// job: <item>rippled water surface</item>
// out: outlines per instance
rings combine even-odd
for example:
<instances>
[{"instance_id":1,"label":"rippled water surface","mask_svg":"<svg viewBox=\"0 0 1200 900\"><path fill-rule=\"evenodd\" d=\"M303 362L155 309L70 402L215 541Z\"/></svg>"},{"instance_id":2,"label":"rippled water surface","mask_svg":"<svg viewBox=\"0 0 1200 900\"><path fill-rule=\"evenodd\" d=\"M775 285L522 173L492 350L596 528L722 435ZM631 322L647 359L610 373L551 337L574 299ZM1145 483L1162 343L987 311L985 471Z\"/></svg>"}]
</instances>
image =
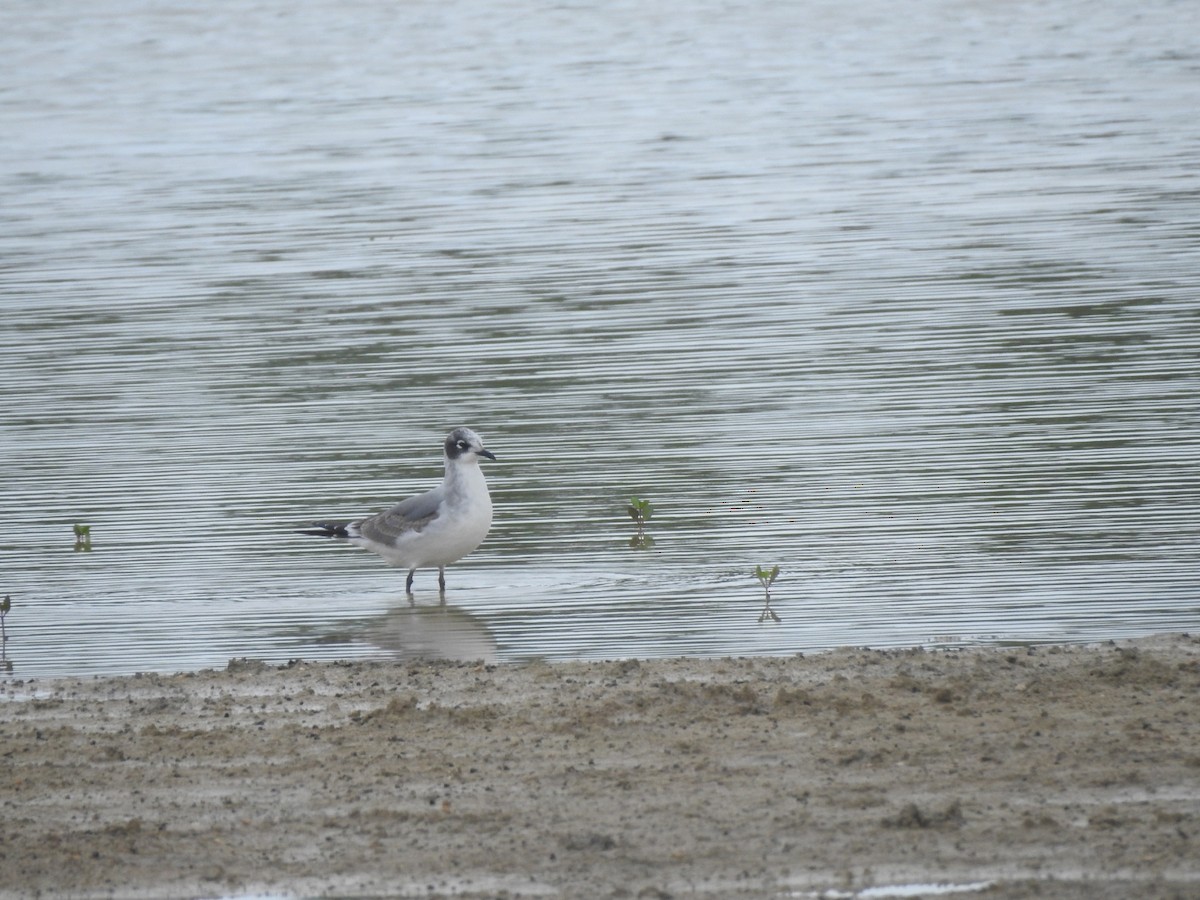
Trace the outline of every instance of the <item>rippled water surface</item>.
<instances>
[{"instance_id":1,"label":"rippled water surface","mask_svg":"<svg viewBox=\"0 0 1200 900\"><path fill-rule=\"evenodd\" d=\"M267 659L447 656L504 660L795 653L832 646L1101 639L1200 626L1200 6L1168 0L998 4L921 0L896 18L894 4L443 2L126 4L69 2L0 8L0 305L4 529L0 541L0 593L11 595L6 656L14 676L194 669L245 656ZM435 572L419 572L414 606L403 596L403 575L367 553L290 533L313 518L366 514L439 481L441 436L460 423L479 429L500 459L487 465L497 518L484 547L449 570L446 605L438 606ZM631 549L630 496L652 502L651 549ZM754 566L779 564L774 622L763 623ZM75 550L74 524L91 527L91 550Z\"/></svg>"}]
</instances>

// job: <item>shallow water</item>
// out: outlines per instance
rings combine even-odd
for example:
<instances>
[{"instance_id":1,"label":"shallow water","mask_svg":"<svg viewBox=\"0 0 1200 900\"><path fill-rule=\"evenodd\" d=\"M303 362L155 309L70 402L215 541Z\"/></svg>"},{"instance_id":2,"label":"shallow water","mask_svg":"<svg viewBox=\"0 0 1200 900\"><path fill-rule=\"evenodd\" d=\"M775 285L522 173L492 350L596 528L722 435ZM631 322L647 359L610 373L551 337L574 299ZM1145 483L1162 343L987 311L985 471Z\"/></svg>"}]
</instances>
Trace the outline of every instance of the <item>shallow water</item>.
<instances>
[{"instance_id":1,"label":"shallow water","mask_svg":"<svg viewBox=\"0 0 1200 900\"><path fill-rule=\"evenodd\" d=\"M0 592L12 595L7 652L14 676L200 668L243 655L268 659L438 655L502 659L793 653L833 646L1098 639L1200 627L1199 277L1200 11L1174 2L993 6L929 0L898 22L886 4L609 5L452 3L291 5L270 1L228 8L69 3L0 11L0 52L9 63L0 110L0 279L5 529L0 545ZM313 518L366 514L439 480L441 436L460 423L478 429L501 459L486 465L498 514L485 546L448 571L447 607L439 607L434 573L419 573L415 609L403 595L403 575L368 554L290 533ZM630 549L629 496L651 500L653 549ZM774 623L758 623L763 598L752 569L779 564ZM73 524L91 526L91 552L74 550Z\"/></svg>"}]
</instances>

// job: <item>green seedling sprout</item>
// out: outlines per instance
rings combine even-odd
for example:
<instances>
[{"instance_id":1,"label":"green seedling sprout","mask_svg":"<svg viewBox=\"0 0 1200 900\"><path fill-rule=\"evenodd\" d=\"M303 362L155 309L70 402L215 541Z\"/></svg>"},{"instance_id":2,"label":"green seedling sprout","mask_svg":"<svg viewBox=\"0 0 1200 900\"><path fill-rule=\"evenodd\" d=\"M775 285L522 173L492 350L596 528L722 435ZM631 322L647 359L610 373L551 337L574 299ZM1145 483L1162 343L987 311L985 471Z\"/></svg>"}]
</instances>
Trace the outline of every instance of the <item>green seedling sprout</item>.
<instances>
[{"instance_id":1,"label":"green seedling sprout","mask_svg":"<svg viewBox=\"0 0 1200 900\"><path fill-rule=\"evenodd\" d=\"M630 547L644 549L653 545L653 538L645 534L645 523L653 516L653 508L649 502L632 496L626 508L628 513L637 525L637 532L630 540Z\"/></svg>"},{"instance_id":2,"label":"green seedling sprout","mask_svg":"<svg viewBox=\"0 0 1200 900\"><path fill-rule=\"evenodd\" d=\"M756 566L754 574L764 589L765 601L764 607L757 622L764 622L768 618L777 623L781 621L780 617L770 608L771 599L770 588L780 573L780 565L775 565L772 569L767 570L760 566Z\"/></svg>"},{"instance_id":3,"label":"green seedling sprout","mask_svg":"<svg viewBox=\"0 0 1200 900\"><path fill-rule=\"evenodd\" d=\"M653 516L653 509L649 501L639 499L635 497L631 497L627 507L627 511L637 524L639 534L643 532L645 523Z\"/></svg>"},{"instance_id":4,"label":"green seedling sprout","mask_svg":"<svg viewBox=\"0 0 1200 900\"><path fill-rule=\"evenodd\" d=\"M13 673L13 662L7 658L6 648L7 642L7 635L4 621L6 616L11 609L12 603L9 595L5 595L2 601L0 601L0 665L6 673Z\"/></svg>"}]
</instances>

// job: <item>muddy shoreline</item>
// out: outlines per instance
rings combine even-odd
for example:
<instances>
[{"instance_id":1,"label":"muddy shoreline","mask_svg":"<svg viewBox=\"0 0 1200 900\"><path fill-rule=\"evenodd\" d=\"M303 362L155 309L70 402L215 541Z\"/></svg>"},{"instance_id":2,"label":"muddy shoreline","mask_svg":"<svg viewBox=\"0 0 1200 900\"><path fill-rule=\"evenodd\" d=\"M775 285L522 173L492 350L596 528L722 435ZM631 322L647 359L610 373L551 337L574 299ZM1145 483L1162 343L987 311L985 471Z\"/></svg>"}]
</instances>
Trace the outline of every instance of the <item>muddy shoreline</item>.
<instances>
[{"instance_id":1,"label":"muddy shoreline","mask_svg":"<svg viewBox=\"0 0 1200 900\"><path fill-rule=\"evenodd\" d=\"M844 650L805 657L516 665L377 663L267 665L239 660L223 670L167 676L5 682L0 693L0 756L3 766L0 897L226 897L239 895L373 897L881 897L911 885L958 886L963 897L1200 897L1200 638L1171 635L1104 645L921 651Z\"/></svg>"}]
</instances>

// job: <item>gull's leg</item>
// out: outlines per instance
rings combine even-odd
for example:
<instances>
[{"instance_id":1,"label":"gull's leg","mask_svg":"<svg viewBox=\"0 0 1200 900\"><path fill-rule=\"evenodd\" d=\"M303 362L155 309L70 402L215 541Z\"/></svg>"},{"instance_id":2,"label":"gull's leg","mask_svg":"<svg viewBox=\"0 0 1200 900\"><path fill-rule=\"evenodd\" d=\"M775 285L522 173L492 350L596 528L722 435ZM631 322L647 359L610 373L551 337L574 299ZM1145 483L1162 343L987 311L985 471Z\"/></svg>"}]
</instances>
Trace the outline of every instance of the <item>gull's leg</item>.
<instances>
[{"instance_id":1,"label":"gull's leg","mask_svg":"<svg viewBox=\"0 0 1200 900\"><path fill-rule=\"evenodd\" d=\"M412 595L412 588L414 576L416 569L414 568L409 570L407 577L406 584L406 593Z\"/></svg>"},{"instance_id":2,"label":"gull's leg","mask_svg":"<svg viewBox=\"0 0 1200 900\"><path fill-rule=\"evenodd\" d=\"M445 578L444 567L439 567L439 574L438 579L439 589L440 593L444 594L445 590Z\"/></svg>"}]
</instances>

